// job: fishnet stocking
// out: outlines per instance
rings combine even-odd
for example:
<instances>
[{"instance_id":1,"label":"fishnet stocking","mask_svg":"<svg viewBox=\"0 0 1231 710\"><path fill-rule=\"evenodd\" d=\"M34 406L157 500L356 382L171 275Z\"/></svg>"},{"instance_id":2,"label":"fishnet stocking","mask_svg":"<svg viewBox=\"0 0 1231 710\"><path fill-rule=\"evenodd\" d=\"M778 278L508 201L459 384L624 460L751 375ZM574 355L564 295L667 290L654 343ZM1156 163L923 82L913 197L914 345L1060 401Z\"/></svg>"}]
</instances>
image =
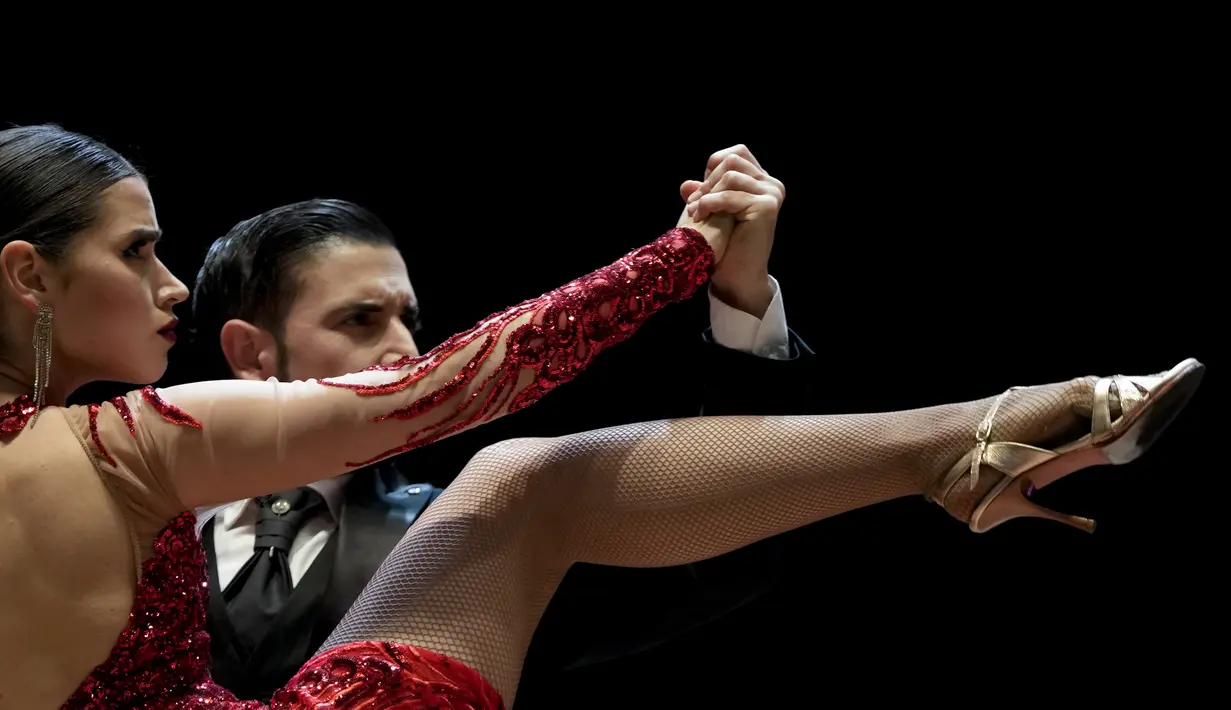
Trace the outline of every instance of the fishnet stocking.
<instances>
[{"instance_id":1,"label":"fishnet stocking","mask_svg":"<svg viewBox=\"0 0 1231 710\"><path fill-rule=\"evenodd\" d=\"M779 417L718 417L641 423L550 439L522 439L482 450L396 547L324 647L360 640L388 640L420 646L457 658L480 671L511 704L525 653L538 620L564 573L573 562L645 567L678 565L705 559L845 511L920 492L973 447L975 430L995 398L888 414ZM991 436L996 440L1041 445L1080 436L1090 409L1094 378L1011 393L1000 407ZM945 503L951 514L964 521L1001 475L985 467L975 492L964 478Z\"/></svg>"}]
</instances>

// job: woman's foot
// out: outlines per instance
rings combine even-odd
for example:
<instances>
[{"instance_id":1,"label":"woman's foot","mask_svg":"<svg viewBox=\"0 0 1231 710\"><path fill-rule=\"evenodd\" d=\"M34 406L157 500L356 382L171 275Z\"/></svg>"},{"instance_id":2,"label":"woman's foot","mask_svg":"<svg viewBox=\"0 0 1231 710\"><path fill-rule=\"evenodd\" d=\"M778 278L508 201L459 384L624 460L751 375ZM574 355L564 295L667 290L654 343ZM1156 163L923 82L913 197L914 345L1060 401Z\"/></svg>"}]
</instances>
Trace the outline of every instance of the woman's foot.
<instances>
[{"instance_id":1,"label":"woman's foot","mask_svg":"<svg viewBox=\"0 0 1231 710\"><path fill-rule=\"evenodd\" d=\"M1165 373L1146 377L1081 378L1064 383L1026 388L1015 388L995 398L960 406L964 417L981 410L977 425L967 428L966 451L928 483L923 494L980 533L1014 517L1045 517L1092 531L1093 521L1044 509L1029 500L1031 492L1075 471L1092 465L1128 463L1144 452L1189 400L1199 384L1205 368L1195 360L1186 360Z\"/></svg>"}]
</instances>

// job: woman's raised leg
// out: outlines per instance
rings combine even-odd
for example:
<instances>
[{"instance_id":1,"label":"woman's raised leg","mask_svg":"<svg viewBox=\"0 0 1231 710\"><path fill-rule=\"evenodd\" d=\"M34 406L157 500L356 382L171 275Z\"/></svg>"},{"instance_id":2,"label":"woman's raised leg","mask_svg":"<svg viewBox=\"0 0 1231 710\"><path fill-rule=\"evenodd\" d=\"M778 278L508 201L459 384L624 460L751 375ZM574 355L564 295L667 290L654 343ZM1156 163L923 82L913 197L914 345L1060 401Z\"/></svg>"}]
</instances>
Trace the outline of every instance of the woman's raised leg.
<instances>
[{"instance_id":1,"label":"woman's raised leg","mask_svg":"<svg viewBox=\"0 0 1231 710\"><path fill-rule=\"evenodd\" d=\"M1098 463L1124 463L1130 439L1142 451L1191 395L1202 370L1182 364L1163 377L1088 379L1012 391L986 400L885 414L777 417L715 417L634 424L551 439L525 439L506 442L482 451L404 537L325 645L326 649L354 641L393 641L439 652L477 669L511 704L526 649L545 605L573 561L625 566L668 566L703 560L836 514L902 496L929 494L958 519L972 523L1013 480L1025 484L1032 472L1070 470ZM1089 451L1110 452L1106 460L1091 461Z\"/></svg>"}]
</instances>

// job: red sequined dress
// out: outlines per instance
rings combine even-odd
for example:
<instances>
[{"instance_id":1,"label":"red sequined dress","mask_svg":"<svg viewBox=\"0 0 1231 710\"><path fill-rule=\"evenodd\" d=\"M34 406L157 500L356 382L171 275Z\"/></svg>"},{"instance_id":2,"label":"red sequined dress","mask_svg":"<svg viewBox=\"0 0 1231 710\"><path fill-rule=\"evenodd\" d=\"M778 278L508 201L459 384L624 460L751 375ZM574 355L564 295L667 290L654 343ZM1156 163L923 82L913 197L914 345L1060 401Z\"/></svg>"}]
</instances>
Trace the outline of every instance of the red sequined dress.
<instances>
[{"instance_id":1,"label":"red sequined dress","mask_svg":"<svg viewBox=\"0 0 1231 710\"><path fill-rule=\"evenodd\" d=\"M141 572L129 620L106 661L96 667L62 708L114 708L247 710L267 707L257 701L241 701L211 680L206 622L208 588L204 555L191 513L184 513L179 493L206 480L213 498L240 499L314 481L431 442L524 407L576 376L601 350L630 336L644 320L668 303L690 297L709 275L714 254L698 232L678 228L605 268L489 318L424 355L340 378L292 383L238 381L197 383L159 390L150 387L103 404L43 411L32 433L23 430L33 410L28 396L0 406L0 442L48 435L41 418L62 412L94 467L124 510ZM473 710L503 708L501 697L476 670L424 648L378 641L347 644L316 655L268 706L287 710L463 708Z\"/></svg>"}]
</instances>

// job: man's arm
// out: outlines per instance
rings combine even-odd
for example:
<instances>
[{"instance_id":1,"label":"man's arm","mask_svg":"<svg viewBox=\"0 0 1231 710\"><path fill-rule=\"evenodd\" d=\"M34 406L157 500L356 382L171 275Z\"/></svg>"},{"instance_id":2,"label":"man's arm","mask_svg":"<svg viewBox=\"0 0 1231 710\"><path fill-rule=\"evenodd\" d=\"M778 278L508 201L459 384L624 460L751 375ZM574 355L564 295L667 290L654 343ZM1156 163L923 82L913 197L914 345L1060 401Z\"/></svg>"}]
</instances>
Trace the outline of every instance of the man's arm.
<instances>
[{"instance_id":1,"label":"man's arm","mask_svg":"<svg viewBox=\"0 0 1231 710\"><path fill-rule=\"evenodd\" d=\"M703 347L701 358L703 388L701 416L750 415L784 415L810 413L814 405L816 369L815 354L803 340L787 326L781 291L777 281L771 281L774 294L771 304L761 319L727 305L711 293L711 328L702 335Z\"/></svg>"}]
</instances>

